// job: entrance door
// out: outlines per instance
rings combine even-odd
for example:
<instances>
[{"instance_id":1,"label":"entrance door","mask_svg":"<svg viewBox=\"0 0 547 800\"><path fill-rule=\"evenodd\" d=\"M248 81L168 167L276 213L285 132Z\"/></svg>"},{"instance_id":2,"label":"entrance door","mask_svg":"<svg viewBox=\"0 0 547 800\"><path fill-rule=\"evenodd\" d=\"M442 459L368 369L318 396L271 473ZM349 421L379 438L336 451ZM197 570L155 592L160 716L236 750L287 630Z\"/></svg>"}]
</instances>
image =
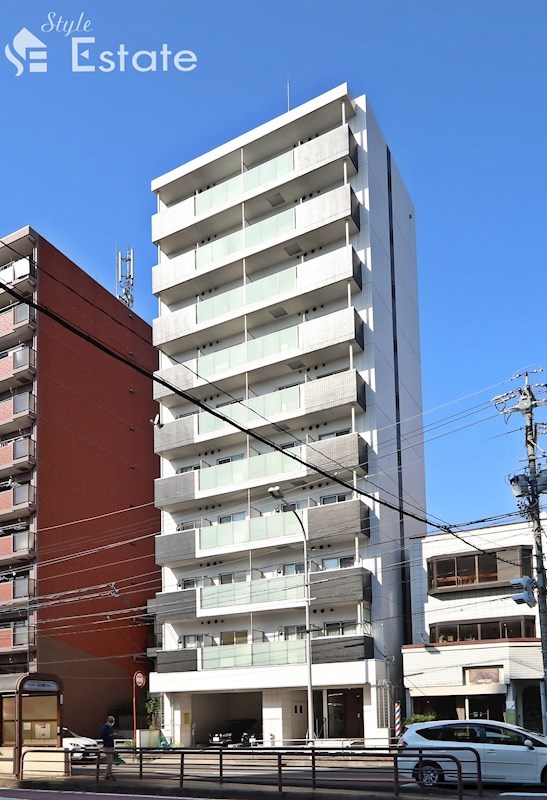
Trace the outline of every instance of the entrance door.
<instances>
[{"instance_id":1,"label":"entrance door","mask_svg":"<svg viewBox=\"0 0 547 800\"><path fill-rule=\"evenodd\" d=\"M529 685L524 688L522 694L523 727L532 731L542 732L541 705L540 690L538 685Z\"/></svg>"},{"instance_id":2,"label":"entrance door","mask_svg":"<svg viewBox=\"0 0 547 800\"><path fill-rule=\"evenodd\" d=\"M363 738L364 734L363 715L363 706L362 691L358 689L336 689L327 691L328 713L328 738Z\"/></svg>"}]
</instances>

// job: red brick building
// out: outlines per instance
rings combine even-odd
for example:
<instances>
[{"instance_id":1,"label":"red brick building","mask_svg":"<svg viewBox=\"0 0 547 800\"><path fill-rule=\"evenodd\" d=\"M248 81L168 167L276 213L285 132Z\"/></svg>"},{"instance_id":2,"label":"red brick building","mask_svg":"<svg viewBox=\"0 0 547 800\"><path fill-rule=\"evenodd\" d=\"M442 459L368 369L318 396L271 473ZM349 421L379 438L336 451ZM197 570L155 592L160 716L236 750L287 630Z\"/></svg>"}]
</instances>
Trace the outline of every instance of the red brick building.
<instances>
[{"instance_id":1,"label":"red brick building","mask_svg":"<svg viewBox=\"0 0 547 800\"><path fill-rule=\"evenodd\" d=\"M132 676L136 669L148 671L146 652L151 632L144 614L147 599L159 589L159 571L154 562L154 536L159 530L159 514L153 506L153 480L158 474L158 462L153 450L153 429L149 421L156 414L150 380L59 325L56 321L10 295L2 286L12 286L40 306L51 310L94 338L152 373L157 366L157 354L151 344L151 327L32 229L27 227L2 239L0 247L0 674L38 671L57 674L64 684L64 722L69 728L96 737L107 713L115 712L132 694Z\"/></svg>"}]
</instances>

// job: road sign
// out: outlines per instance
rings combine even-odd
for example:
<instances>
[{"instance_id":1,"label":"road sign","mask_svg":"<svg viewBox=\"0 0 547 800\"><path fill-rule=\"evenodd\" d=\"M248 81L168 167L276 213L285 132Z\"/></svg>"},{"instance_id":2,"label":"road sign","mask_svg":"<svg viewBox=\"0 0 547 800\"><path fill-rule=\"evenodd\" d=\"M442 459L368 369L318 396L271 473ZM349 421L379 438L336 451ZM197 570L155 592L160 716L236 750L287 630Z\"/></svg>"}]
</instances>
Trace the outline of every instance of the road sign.
<instances>
[{"instance_id":1,"label":"road sign","mask_svg":"<svg viewBox=\"0 0 547 800\"><path fill-rule=\"evenodd\" d=\"M138 671L134 673L134 681L136 686L140 688L144 687L146 683L146 677L142 672Z\"/></svg>"}]
</instances>

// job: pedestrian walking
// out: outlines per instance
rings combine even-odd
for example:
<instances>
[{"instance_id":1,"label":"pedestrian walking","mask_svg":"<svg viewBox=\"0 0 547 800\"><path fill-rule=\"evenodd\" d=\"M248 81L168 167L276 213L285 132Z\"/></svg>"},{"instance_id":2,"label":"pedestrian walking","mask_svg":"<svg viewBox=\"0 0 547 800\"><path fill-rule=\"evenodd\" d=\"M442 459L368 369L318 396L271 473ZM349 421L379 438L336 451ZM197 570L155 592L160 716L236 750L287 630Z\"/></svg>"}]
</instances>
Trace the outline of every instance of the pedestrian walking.
<instances>
[{"instance_id":1,"label":"pedestrian walking","mask_svg":"<svg viewBox=\"0 0 547 800\"><path fill-rule=\"evenodd\" d=\"M112 769L114 757L114 744L115 720L113 716L108 716L105 724L102 729L101 734L106 760L106 765L105 780L116 780L112 773Z\"/></svg>"}]
</instances>

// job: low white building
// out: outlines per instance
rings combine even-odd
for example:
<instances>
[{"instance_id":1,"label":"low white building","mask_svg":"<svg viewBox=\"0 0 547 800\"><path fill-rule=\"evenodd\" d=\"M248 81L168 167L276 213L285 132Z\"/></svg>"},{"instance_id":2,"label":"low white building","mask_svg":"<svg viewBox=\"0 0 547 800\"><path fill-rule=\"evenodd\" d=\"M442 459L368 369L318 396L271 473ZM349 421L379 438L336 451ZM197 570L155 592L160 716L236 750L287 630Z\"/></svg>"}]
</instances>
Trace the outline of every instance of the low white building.
<instances>
[{"instance_id":1,"label":"low white building","mask_svg":"<svg viewBox=\"0 0 547 800\"><path fill-rule=\"evenodd\" d=\"M402 647L408 713L434 713L439 718L491 718L519 724L534 730L541 730L540 682L543 676L539 624L537 607L517 603L511 598L519 589L511 585L510 579L532 574L534 551L531 528L525 520L515 523L466 531L458 534L437 534L413 539L410 549L412 585L413 644Z\"/></svg>"}]
</instances>

